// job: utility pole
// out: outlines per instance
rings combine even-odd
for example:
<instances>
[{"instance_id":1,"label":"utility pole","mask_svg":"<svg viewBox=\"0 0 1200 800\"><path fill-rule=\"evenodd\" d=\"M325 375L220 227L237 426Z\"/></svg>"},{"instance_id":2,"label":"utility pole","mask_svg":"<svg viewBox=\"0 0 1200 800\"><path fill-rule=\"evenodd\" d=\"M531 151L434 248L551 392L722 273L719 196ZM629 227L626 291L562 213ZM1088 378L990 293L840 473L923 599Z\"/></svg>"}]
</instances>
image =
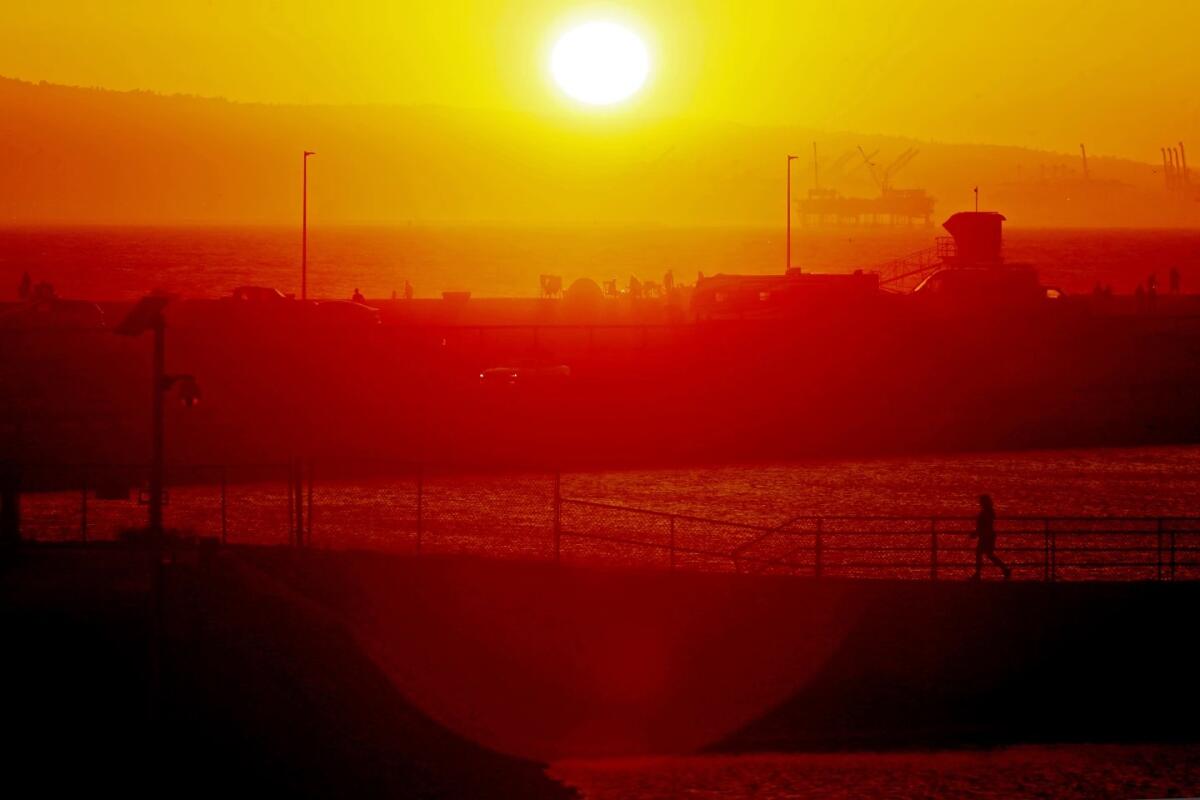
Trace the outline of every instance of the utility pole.
<instances>
[{"instance_id":1,"label":"utility pole","mask_svg":"<svg viewBox=\"0 0 1200 800\"><path fill-rule=\"evenodd\" d=\"M793 161L798 157L794 155L787 155L786 204L787 209L786 224L786 244L785 273L791 269L791 256L792 252L791 241L792 216L791 195L791 166Z\"/></svg>"},{"instance_id":2,"label":"utility pole","mask_svg":"<svg viewBox=\"0 0 1200 800\"><path fill-rule=\"evenodd\" d=\"M155 542L160 542L163 534L163 494L165 479L165 429L164 406L167 379L165 372L165 321L161 309L154 313L149 321L153 336L152 379L153 383L152 420L152 460L149 481L149 533Z\"/></svg>"},{"instance_id":3,"label":"utility pole","mask_svg":"<svg viewBox=\"0 0 1200 800\"><path fill-rule=\"evenodd\" d=\"M303 154L302 183L302 273L301 300L307 300L307 162L309 157L316 154L315 152L305 150Z\"/></svg>"}]
</instances>

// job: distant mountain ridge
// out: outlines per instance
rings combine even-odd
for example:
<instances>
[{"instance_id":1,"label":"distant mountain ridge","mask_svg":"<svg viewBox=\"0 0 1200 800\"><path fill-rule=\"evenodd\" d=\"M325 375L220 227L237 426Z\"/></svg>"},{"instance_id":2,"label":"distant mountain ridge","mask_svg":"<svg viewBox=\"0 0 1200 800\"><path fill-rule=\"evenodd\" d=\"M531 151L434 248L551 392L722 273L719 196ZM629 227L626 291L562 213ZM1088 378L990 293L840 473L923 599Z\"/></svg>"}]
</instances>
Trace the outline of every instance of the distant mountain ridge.
<instances>
[{"instance_id":1,"label":"distant mountain ridge","mask_svg":"<svg viewBox=\"0 0 1200 800\"><path fill-rule=\"evenodd\" d=\"M300 152L307 148L319 154L310 164L310 218L314 224L491 222L502 224L780 225L786 152L801 156L793 165L794 199L813 186L812 143L817 142L823 185L854 196L879 192L856 148L873 154L877 172L911 146L922 152L891 181L899 188L925 188L938 199L937 220L970 205L977 184L984 205L1004 212L1015 225L1168 226L1193 224L1200 204L1167 193L1155 165L1104 157L1090 159L1090 180L1084 181L1079 156L1004 146L924 142L898 137L823 132L798 128L761 128L677 119L637 120L614 117L543 117L429 107L264 105L188 96L70 87L0 78L0 224L292 224L299 216Z\"/></svg>"}]
</instances>

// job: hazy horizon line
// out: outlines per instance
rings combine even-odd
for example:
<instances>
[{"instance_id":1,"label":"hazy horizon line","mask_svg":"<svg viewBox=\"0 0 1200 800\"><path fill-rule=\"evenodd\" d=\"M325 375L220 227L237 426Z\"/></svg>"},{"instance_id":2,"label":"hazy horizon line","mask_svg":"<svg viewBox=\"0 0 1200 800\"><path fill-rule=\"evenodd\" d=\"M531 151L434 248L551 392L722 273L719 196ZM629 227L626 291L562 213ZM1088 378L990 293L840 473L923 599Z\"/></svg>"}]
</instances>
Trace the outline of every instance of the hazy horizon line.
<instances>
[{"instance_id":1,"label":"hazy horizon line","mask_svg":"<svg viewBox=\"0 0 1200 800\"><path fill-rule=\"evenodd\" d=\"M35 88L47 87L57 89L125 95L144 95L167 100L178 99L225 104L231 106L302 110L377 109L400 111L443 111L464 114L486 114L530 118L548 121L555 121L580 117L579 112L551 114L524 108L505 108L427 103L406 104L395 102L305 102L239 99L222 96L139 88L122 89L96 85L71 84L0 74L0 81L8 81ZM1071 150L1058 150L1010 142L943 139L893 132L822 128L813 123L765 124L733 119L677 114L650 114L642 118L651 122L702 123L754 130L771 131L796 130L833 137L862 136L902 140L917 144L965 147L990 147L1013 148L1030 152L1073 158L1077 155ZM1089 153L1089 160L1113 160L1154 167L1155 162L1123 155Z\"/></svg>"},{"instance_id":2,"label":"hazy horizon line","mask_svg":"<svg viewBox=\"0 0 1200 800\"><path fill-rule=\"evenodd\" d=\"M521 230L526 231L549 230L633 230L646 231L751 230L784 234L784 226L758 223L671 223L602 221L598 222L550 222L475 220L410 222L364 221L315 224L310 220L308 227L310 237L314 232L362 229L424 229ZM299 231L300 223L193 222L152 223L148 222L15 222L0 221L0 231L83 229L106 230L264 230ZM1072 232L1126 231L1143 233L1156 232L1200 232L1200 226L1072 225L1030 225L1008 222L1005 230ZM942 230L942 223L936 222L928 226L882 225L805 227L793 224L792 237L815 233L837 235L937 232ZM956 212L948 212L947 218Z\"/></svg>"}]
</instances>

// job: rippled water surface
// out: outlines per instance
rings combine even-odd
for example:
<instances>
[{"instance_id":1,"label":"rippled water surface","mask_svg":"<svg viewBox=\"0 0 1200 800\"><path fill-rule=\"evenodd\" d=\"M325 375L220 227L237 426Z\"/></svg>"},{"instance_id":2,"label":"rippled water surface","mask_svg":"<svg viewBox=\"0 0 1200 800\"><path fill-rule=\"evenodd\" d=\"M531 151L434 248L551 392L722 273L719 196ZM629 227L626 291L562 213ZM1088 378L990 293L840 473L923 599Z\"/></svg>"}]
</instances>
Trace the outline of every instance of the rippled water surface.
<instances>
[{"instance_id":1,"label":"rippled water surface","mask_svg":"<svg viewBox=\"0 0 1200 800\"><path fill-rule=\"evenodd\" d=\"M560 762L552 766L550 775L580 790L585 800L657 800L661 799L792 800L814 798L855 800L952 798L1005 799L1039 798L1065 800L1184 797L1200 795L1200 746L1026 746L987 751L874 754L704 756L625 760Z\"/></svg>"},{"instance_id":2,"label":"rippled water surface","mask_svg":"<svg viewBox=\"0 0 1200 800\"><path fill-rule=\"evenodd\" d=\"M444 290L470 290L477 296L536 296L541 272L562 275L568 283L578 277L626 282L630 275L656 281L670 268L681 283L693 281L696 273L775 273L781 269L782 230L759 228L574 228L402 227L314 228L309 229L309 289L317 297L349 297L356 286L370 298L384 298L410 280L418 297L437 297ZM62 296L112 300L137 297L156 287L190 297L217 297L242 284L275 286L283 291L299 291L300 231L282 228L0 228L0 300L13 299L22 271L55 284ZM1071 292L1088 292L1098 280L1126 293L1155 271L1164 287L1167 269L1179 267L1186 291L1200 289L1200 231L1065 231L1016 229L1006 235L1006 250L1009 260L1032 263L1040 269L1045 282ZM812 271L847 271L874 266L932 245L942 228L795 231L793 263Z\"/></svg>"}]
</instances>

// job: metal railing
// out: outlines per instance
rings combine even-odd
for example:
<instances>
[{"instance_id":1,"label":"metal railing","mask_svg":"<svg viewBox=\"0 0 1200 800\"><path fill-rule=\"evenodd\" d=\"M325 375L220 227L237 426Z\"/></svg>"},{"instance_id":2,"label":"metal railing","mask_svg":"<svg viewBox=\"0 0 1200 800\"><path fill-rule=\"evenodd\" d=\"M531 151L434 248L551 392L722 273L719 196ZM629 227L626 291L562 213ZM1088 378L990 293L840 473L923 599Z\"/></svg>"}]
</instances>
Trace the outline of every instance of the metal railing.
<instances>
[{"instance_id":1,"label":"metal railing","mask_svg":"<svg viewBox=\"0 0 1200 800\"><path fill-rule=\"evenodd\" d=\"M387 467L291 461L282 464L173 466L164 514L170 529L231 544L273 544L425 554L460 554L646 568L722 571L831 578L949 580L971 577L975 566L974 516L798 515L773 524L627 506L606 500L565 497L563 486L573 476L551 471L502 472L449 470L409 465ZM997 519L997 552L1018 580L1200 580L1200 516L1013 516ZM28 540L70 542L112 539L146 524L140 488L145 478L144 466L24 467L21 533ZM1000 569L984 561L985 576L1000 577Z\"/></svg>"},{"instance_id":2,"label":"metal railing","mask_svg":"<svg viewBox=\"0 0 1200 800\"><path fill-rule=\"evenodd\" d=\"M947 255L941 241L944 237L939 237L937 246L923 249L869 268L867 271L879 273L879 286L890 286L897 288L902 284L915 284L942 264Z\"/></svg>"},{"instance_id":3,"label":"metal railing","mask_svg":"<svg viewBox=\"0 0 1200 800\"><path fill-rule=\"evenodd\" d=\"M563 551L566 556L653 564L670 569L682 567L821 577L940 580L969 578L975 571L974 516L887 516L853 515L799 516L771 526L629 507L617 504L563 498L565 523L560 535L576 545ZM1200 580L1200 516L1011 516L997 519L997 553L1018 580ZM983 559L984 574L999 577L1000 569Z\"/></svg>"}]
</instances>

